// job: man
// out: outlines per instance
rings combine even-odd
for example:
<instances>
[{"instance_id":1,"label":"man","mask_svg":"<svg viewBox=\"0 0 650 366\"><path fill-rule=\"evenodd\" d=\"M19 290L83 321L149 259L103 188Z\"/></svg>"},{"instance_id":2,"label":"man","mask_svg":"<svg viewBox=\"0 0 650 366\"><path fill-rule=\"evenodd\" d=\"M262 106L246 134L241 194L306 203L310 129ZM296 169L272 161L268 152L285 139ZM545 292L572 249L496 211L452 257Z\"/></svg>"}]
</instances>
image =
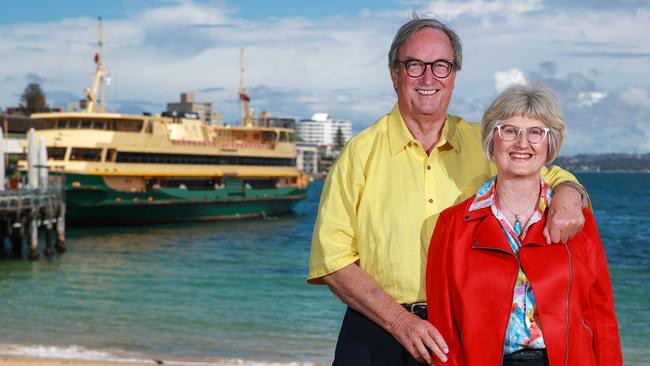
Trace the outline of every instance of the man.
<instances>
[{"instance_id":1,"label":"man","mask_svg":"<svg viewBox=\"0 0 650 366\"><path fill-rule=\"evenodd\" d=\"M432 354L444 362L447 346L437 330L426 320L425 295L425 271L428 246L438 214L444 209L473 195L496 170L483 158L479 126L447 114L457 72L461 69L462 53L460 39L451 29L436 20L415 18L401 27L394 39L389 54L390 74L398 100L392 111L352 139L347 145L329 174L323 190L318 216L313 235L309 283L325 283L348 307L336 347L334 365L374 366L433 364ZM546 170L544 178L556 189L548 224L545 230L547 241L564 242L580 230L584 221L581 210L584 193L571 174L556 168Z\"/></svg>"}]
</instances>

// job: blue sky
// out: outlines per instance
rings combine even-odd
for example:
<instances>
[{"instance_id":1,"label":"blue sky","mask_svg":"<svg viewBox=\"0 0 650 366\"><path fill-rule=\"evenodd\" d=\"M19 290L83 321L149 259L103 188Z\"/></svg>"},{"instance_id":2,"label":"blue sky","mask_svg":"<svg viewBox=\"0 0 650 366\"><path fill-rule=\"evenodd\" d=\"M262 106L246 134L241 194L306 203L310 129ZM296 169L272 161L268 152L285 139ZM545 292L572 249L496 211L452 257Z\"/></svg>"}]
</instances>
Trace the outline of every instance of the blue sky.
<instances>
[{"instance_id":1,"label":"blue sky","mask_svg":"<svg viewBox=\"0 0 650 366\"><path fill-rule=\"evenodd\" d=\"M193 92L197 101L212 102L215 110L222 112L228 123L238 119L239 48L245 48L245 83L256 112L267 110L273 115L306 118L317 112L329 112L333 117L352 120L357 132L390 110L395 100L387 68L387 52L393 35L413 10L430 13L453 27L461 36L464 47L464 69L459 73L450 112L476 122L500 90L513 83L544 82L553 88L560 98L567 121L568 138L562 152L566 155L584 152L650 152L650 42L650 3L646 0L580 0L566 1L552 0L316 1L254 1L250 0L230 1L27 1L6 3L0 16L0 107L15 106L28 82L40 82L51 104L62 106L81 97L84 89L90 86L94 69L92 58L97 48L97 16L103 16L105 33L104 61L112 79L106 98L109 109L124 112L160 112L182 92Z\"/></svg>"}]
</instances>

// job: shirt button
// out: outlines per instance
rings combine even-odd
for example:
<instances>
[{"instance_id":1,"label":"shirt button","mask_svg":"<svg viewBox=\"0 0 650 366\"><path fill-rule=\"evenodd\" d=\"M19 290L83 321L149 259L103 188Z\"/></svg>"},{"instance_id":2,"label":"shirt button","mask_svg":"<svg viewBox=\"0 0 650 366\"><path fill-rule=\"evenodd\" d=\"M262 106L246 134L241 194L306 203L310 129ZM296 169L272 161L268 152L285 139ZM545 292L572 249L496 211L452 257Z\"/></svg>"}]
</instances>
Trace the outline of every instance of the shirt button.
<instances>
[{"instance_id":1,"label":"shirt button","mask_svg":"<svg viewBox=\"0 0 650 366\"><path fill-rule=\"evenodd\" d=\"M431 165L427 165L427 170L431 170Z\"/></svg>"},{"instance_id":2,"label":"shirt button","mask_svg":"<svg viewBox=\"0 0 650 366\"><path fill-rule=\"evenodd\" d=\"M433 203L434 201L431 197L428 201L429 203Z\"/></svg>"}]
</instances>

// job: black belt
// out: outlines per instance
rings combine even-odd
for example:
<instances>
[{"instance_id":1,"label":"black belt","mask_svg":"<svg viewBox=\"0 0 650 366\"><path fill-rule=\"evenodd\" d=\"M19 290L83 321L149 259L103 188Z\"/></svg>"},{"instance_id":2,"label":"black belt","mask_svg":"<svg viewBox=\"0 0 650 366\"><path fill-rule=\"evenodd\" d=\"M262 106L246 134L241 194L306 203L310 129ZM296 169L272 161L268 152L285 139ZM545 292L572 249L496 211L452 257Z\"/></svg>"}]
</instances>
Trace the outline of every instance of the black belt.
<instances>
[{"instance_id":1,"label":"black belt","mask_svg":"<svg viewBox=\"0 0 650 366\"><path fill-rule=\"evenodd\" d=\"M504 356L504 360L539 360L544 359L547 357L545 349L524 349Z\"/></svg>"},{"instance_id":2,"label":"black belt","mask_svg":"<svg viewBox=\"0 0 650 366\"><path fill-rule=\"evenodd\" d=\"M426 321L428 317L427 310L427 304L425 303L415 303L411 304L400 304L408 311L416 315L422 319Z\"/></svg>"}]
</instances>

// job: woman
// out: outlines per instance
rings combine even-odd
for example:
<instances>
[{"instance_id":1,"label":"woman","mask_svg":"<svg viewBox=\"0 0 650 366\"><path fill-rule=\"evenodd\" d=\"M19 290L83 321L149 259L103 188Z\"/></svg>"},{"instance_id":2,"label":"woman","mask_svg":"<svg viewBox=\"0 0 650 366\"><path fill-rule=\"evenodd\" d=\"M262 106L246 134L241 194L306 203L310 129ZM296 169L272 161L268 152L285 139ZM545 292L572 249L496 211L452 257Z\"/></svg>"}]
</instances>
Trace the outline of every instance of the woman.
<instances>
[{"instance_id":1,"label":"woman","mask_svg":"<svg viewBox=\"0 0 650 366\"><path fill-rule=\"evenodd\" d=\"M622 365L622 358L611 285L605 255L592 213L584 208L585 224L583 230L567 243L546 245L542 233L552 192L540 174L542 167L556 158L565 135L564 123L557 100L550 89L542 86L514 86L500 94L485 113L482 120L482 135L484 152L497 166L497 175L486 182L475 196L442 212L438 220L429 248L427 268L427 288L428 318L441 333L449 346L448 365Z\"/></svg>"}]
</instances>

